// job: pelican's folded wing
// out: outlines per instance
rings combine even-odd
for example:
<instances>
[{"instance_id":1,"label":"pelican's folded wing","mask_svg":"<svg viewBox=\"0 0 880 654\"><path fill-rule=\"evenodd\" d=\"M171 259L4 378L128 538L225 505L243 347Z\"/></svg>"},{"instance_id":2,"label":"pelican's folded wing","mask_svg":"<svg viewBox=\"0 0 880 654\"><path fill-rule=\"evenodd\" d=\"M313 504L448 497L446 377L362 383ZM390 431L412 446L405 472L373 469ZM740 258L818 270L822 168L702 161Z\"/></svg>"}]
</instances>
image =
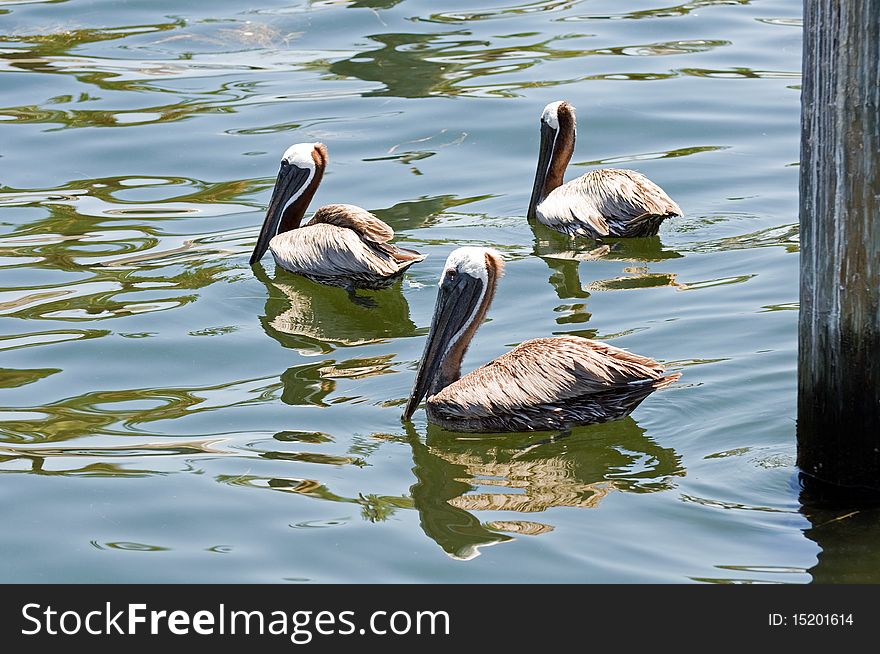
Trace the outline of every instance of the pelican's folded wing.
<instances>
[{"instance_id":1,"label":"pelican's folded wing","mask_svg":"<svg viewBox=\"0 0 880 654\"><path fill-rule=\"evenodd\" d=\"M334 224L311 221L306 227L282 233L272 239L270 248L276 260L283 268L296 273L322 278L370 276L385 277L397 274L401 268L397 260L384 251L390 244L375 244L364 240L352 230Z\"/></svg>"},{"instance_id":2,"label":"pelican's folded wing","mask_svg":"<svg viewBox=\"0 0 880 654\"><path fill-rule=\"evenodd\" d=\"M659 387L674 380L678 375L665 376L664 368L654 360L593 340L572 336L530 340L468 374L430 398L431 405L444 414L464 418L499 416L538 407L551 409L573 399L596 394L627 390L635 386Z\"/></svg>"},{"instance_id":3,"label":"pelican's folded wing","mask_svg":"<svg viewBox=\"0 0 880 654\"><path fill-rule=\"evenodd\" d=\"M592 171L555 189L537 206L541 221L549 226L572 235L599 237L610 235L613 231L609 223L625 224L646 216L664 216L681 215L681 210L660 187L638 172L622 169L602 169Z\"/></svg>"},{"instance_id":4,"label":"pelican's folded wing","mask_svg":"<svg viewBox=\"0 0 880 654\"><path fill-rule=\"evenodd\" d=\"M660 187L642 174L632 170L622 169L598 169L585 174L573 182L588 188L598 198L599 208L603 215L609 218L633 219L648 215L658 216L681 215L681 209Z\"/></svg>"},{"instance_id":5,"label":"pelican's folded wing","mask_svg":"<svg viewBox=\"0 0 880 654\"><path fill-rule=\"evenodd\" d=\"M391 227L363 208L354 205L342 204L332 204L320 207L311 219L309 226L321 223L331 224L340 227L350 229L359 235L361 239L374 243L385 243L393 239L394 233Z\"/></svg>"}]
</instances>

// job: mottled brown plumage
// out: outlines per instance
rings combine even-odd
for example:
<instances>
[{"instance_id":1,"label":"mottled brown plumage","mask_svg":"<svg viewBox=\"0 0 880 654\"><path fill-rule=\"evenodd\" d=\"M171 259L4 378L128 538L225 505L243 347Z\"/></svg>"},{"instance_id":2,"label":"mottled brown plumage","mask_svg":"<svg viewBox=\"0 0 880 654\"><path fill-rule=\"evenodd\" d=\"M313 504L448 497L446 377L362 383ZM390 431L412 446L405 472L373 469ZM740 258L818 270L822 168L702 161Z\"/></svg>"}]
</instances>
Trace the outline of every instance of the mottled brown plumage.
<instances>
[{"instance_id":1,"label":"mottled brown plumage","mask_svg":"<svg viewBox=\"0 0 880 654\"><path fill-rule=\"evenodd\" d=\"M422 260L426 257L412 250L403 249L387 243L395 235L389 226L365 210L352 205L330 205L320 208L310 222L298 229L282 233L273 238L269 247L276 261L282 268L324 284L358 288L383 288L389 286L411 265Z\"/></svg>"},{"instance_id":2,"label":"mottled brown plumage","mask_svg":"<svg viewBox=\"0 0 880 654\"><path fill-rule=\"evenodd\" d=\"M574 107L565 101L547 105L542 115L541 148L535 183L528 215L547 226L570 236L584 236L594 238L651 236L657 234L661 223L668 217L682 215L681 209L662 189L642 174L635 171L623 169L597 169L563 185L564 172L573 154L576 135L576 123Z\"/></svg>"},{"instance_id":3,"label":"mottled brown plumage","mask_svg":"<svg viewBox=\"0 0 880 654\"><path fill-rule=\"evenodd\" d=\"M462 248L449 256L438 296L437 308L412 394L403 416L411 416L422 396L427 395L427 414L430 421L453 430L489 432L563 429L572 425L607 421L627 416L650 393L673 382L679 374L666 374L663 366L653 360L601 342L575 336L532 339L460 378L460 362L492 299L499 269L500 254L479 248ZM476 269L482 249L484 267L481 275ZM466 305L461 311L455 309L459 297ZM473 287L480 290L478 300L471 299L475 294ZM458 253L468 249L467 257Z\"/></svg>"},{"instance_id":4,"label":"mottled brown plumage","mask_svg":"<svg viewBox=\"0 0 880 654\"><path fill-rule=\"evenodd\" d=\"M332 204L320 207L313 216L308 225L316 225L321 223L334 225L351 230L358 234L362 240L375 243L386 243L393 238L394 232L388 225L369 212L357 206L345 204Z\"/></svg>"},{"instance_id":5,"label":"mottled brown plumage","mask_svg":"<svg viewBox=\"0 0 880 654\"><path fill-rule=\"evenodd\" d=\"M518 431L562 429L575 424L585 424L621 418L629 414L650 393L671 383L679 375L665 375L663 367L655 361L600 342L575 336L562 336L530 340L459 379L428 399L428 414L433 423L461 431Z\"/></svg>"}]
</instances>

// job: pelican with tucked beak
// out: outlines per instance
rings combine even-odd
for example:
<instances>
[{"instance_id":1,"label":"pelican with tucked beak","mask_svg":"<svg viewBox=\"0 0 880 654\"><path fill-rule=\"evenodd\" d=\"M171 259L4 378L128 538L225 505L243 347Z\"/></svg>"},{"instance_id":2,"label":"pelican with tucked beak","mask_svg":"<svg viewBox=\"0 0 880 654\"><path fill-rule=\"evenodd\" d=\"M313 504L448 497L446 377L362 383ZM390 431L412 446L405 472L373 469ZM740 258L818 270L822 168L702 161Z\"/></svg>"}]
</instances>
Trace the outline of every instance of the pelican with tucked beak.
<instances>
[{"instance_id":1,"label":"pelican with tucked beak","mask_svg":"<svg viewBox=\"0 0 880 654\"><path fill-rule=\"evenodd\" d=\"M576 135L575 108L566 101L558 101L547 105L542 114L539 159L528 211L528 219L535 219L546 226L572 237L581 236L597 239L604 237L640 237L656 235L663 220L669 217L682 215L681 209L660 187L639 172L623 169L600 169L591 171L563 185L564 172L572 157Z\"/></svg>"},{"instance_id":2,"label":"pelican with tucked beak","mask_svg":"<svg viewBox=\"0 0 880 654\"><path fill-rule=\"evenodd\" d=\"M291 272L302 275L317 282L352 289L359 288L375 289L388 287L410 266L424 259L425 255L389 244L395 233L388 225L360 207L346 204L327 205L319 208L305 226L301 226L302 219L321 181L328 159L326 147L320 143L300 143L292 146L285 152L259 238L250 260L253 266L269 248L279 266Z\"/></svg>"},{"instance_id":3,"label":"pelican with tucked beak","mask_svg":"<svg viewBox=\"0 0 880 654\"><path fill-rule=\"evenodd\" d=\"M488 248L464 247L450 253L441 277L433 319L412 391L402 417L409 420L426 395L428 421L455 431L498 432L565 429L573 425L594 423L621 418L631 413L646 396L680 378L678 373L668 374L656 361L601 342L575 336L563 336L530 340L462 377L460 373L461 361L477 329L486 315L503 269L500 253Z\"/></svg>"}]
</instances>

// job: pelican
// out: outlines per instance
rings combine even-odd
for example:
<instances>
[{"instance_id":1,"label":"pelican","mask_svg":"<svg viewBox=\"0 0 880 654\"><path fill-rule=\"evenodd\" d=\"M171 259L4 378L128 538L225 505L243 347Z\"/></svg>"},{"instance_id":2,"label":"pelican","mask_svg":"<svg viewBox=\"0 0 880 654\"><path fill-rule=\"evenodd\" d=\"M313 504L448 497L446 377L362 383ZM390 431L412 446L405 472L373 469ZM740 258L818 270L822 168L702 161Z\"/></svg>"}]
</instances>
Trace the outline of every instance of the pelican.
<instances>
[{"instance_id":1,"label":"pelican","mask_svg":"<svg viewBox=\"0 0 880 654\"><path fill-rule=\"evenodd\" d=\"M582 236L598 239L605 237L640 237L656 235L663 220L669 217L682 215L681 209L662 189L639 172L623 169L600 169L591 171L563 185L564 172L573 154L576 136L575 108L566 101L557 101L546 105L541 117L541 135L538 166L528 211L528 219L536 219L546 226L573 237Z\"/></svg>"},{"instance_id":2,"label":"pelican","mask_svg":"<svg viewBox=\"0 0 880 654\"><path fill-rule=\"evenodd\" d=\"M278 265L291 272L302 275L317 282L352 289L359 288L377 289L389 286L411 265L423 260L425 256L411 250L399 248L389 243L395 232L388 225L360 207L346 204L333 204L320 207L306 225L301 227L302 218L320 183L328 160L327 148L321 143L299 143L288 148L284 155L267 212L250 264L255 264L269 248Z\"/></svg>"},{"instance_id":3,"label":"pelican","mask_svg":"<svg viewBox=\"0 0 880 654\"><path fill-rule=\"evenodd\" d=\"M679 379L679 373L666 375L663 367L654 360L597 341L575 336L563 336L530 340L464 376L460 376L461 361L495 294L498 280L504 270L500 253L488 248L464 247L450 253L441 277L435 309L425 348L403 416L405 420L410 419L422 398L427 395L427 416L429 421L456 431L498 432L564 429L574 425L602 422L627 416L650 393Z\"/></svg>"}]
</instances>

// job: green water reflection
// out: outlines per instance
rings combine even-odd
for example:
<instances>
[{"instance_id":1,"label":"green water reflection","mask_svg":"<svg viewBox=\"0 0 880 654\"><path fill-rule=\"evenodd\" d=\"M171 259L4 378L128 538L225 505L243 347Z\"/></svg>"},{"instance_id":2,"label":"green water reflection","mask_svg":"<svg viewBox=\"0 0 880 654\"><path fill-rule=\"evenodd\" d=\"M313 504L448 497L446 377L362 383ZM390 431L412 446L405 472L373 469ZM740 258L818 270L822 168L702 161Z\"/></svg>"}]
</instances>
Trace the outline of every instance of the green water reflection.
<instances>
[{"instance_id":1,"label":"green water reflection","mask_svg":"<svg viewBox=\"0 0 880 654\"><path fill-rule=\"evenodd\" d=\"M553 530L553 525L531 519L522 521L517 514L540 514L557 507L594 508L611 492L657 492L673 488L673 478L686 475L681 459L673 450L657 445L631 417L613 423L578 428L569 433L556 435L548 434L471 435L452 433L430 425L424 443L412 431L407 435L413 451L414 474L418 481L411 489L414 507L419 513L422 530L446 552L456 558L468 559L478 554L478 547L511 540L513 534L537 535ZM489 522L482 522L473 514L482 511L514 512Z\"/></svg>"}]
</instances>

